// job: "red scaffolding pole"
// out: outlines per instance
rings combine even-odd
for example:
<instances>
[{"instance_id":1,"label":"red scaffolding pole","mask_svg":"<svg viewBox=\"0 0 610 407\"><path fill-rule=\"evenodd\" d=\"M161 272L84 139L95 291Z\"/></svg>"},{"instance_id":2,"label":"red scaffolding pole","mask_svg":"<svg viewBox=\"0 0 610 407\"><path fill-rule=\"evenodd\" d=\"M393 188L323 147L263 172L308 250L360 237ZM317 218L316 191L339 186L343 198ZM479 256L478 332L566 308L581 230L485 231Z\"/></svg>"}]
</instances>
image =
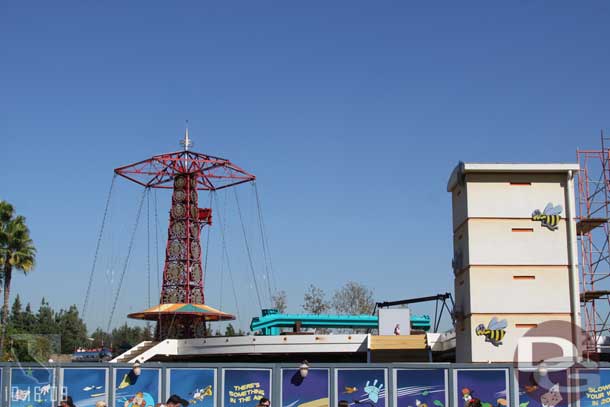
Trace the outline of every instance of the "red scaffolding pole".
<instances>
[{"instance_id":1,"label":"red scaffolding pole","mask_svg":"<svg viewBox=\"0 0 610 407\"><path fill-rule=\"evenodd\" d=\"M577 150L577 159L581 168L578 174L578 202L577 233L580 247L579 260L581 271L581 305L583 309L583 326L587 335L585 354L590 358L599 353L602 343L602 336L609 336L610 324L610 227L608 221L610 217L610 147L610 139L605 137L603 130L601 136L601 150Z\"/></svg>"}]
</instances>

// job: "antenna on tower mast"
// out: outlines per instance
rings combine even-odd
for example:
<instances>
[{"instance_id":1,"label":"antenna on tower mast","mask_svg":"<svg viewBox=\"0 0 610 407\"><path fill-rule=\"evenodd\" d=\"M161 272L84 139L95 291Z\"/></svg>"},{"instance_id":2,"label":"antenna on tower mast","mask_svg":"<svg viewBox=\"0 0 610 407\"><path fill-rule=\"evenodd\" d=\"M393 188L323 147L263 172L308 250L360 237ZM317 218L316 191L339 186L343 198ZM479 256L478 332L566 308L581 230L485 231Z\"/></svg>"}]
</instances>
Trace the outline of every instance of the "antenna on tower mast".
<instances>
[{"instance_id":1,"label":"antenna on tower mast","mask_svg":"<svg viewBox=\"0 0 610 407\"><path fill-rule=\"evenodd\" d=\"M189 149L193 144L189 137L188 120L186 120L186 124L185 135L184 139L180 141L180 144L184 147L184 151L188 151Z\"/></svg>"}]
</instances>

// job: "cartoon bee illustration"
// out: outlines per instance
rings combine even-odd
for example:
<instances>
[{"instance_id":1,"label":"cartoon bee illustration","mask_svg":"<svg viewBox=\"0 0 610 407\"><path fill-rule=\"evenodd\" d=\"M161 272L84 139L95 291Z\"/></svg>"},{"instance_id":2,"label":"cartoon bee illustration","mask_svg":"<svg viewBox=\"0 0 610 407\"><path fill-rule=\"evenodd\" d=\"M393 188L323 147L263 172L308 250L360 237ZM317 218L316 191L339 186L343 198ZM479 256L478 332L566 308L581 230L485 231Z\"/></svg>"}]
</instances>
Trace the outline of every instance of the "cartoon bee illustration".
<instances>
[{"instance_id":1,"label":"cartoon bee illustration","mask_svg":"<svg viewBox=\"0 0 610 407\"><path fill-rule=\"evenodd\" d=\"M546 227L550 230L553 231L558 229L558 225L561 219L562 205L553 206L552 203L548 203L543 212L541 214L540 210L535 210L532 214L532 220L536 221L540 221L542 226Z\"/></svg>"},{"instance_id":2,"label":"cartoon bee illustration","mask_svg":"<svg viewBox=\"0 0 610 407\"><path fill-rule=\"evenodd\" d=\"M477 336L485 336L485 341L488 342L497 347L502 344L502 341L506 333L505 328L507 327L507 323L505 319L498 321L496 317L493 317L489 323L487 328L485 328L484 324L479 324L475 331Z\"/></svg>"}]
</instances>

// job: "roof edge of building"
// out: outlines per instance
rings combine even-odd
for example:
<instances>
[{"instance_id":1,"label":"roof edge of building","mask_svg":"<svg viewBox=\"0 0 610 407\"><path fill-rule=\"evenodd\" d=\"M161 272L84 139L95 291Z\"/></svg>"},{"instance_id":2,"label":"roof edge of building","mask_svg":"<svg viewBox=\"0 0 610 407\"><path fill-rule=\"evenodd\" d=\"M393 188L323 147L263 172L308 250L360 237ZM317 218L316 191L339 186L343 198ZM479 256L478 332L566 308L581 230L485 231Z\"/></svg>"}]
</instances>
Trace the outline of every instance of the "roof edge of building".
<instances>
[{"instance_id":1,"label":"roof edge of building","mask_svg":"<svg viewBox=\"0 0 610 407\"><path fill-rule=\"evenodd\" d=\"M447 186L447 192L451 192L461 180L466 173L475 173L479 172L498 173L560 173L575 172L580 170L579 164L575 163L465 163L460 161L451 174Z\"/></svg>"}]
</instances>

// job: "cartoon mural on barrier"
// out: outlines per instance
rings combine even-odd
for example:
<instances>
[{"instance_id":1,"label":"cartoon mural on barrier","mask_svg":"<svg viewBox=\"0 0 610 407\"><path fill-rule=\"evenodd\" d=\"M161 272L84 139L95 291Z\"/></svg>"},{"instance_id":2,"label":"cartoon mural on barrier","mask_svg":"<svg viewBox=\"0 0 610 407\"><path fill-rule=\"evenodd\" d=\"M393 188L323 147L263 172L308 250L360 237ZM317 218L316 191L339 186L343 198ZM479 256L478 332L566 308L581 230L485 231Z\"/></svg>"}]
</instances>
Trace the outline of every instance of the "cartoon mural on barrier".
<instances>
[{"instance_id":1,"label":"cartoon mural on barrier","mask_svg":"<svg viewBox=\"0 0 610 407\"><path fill-rule=\"evenodd\" d=\"M64 368L62 371L63 382L62 380L62 396L71 396L75 405L79 407L93 407L97 401L106 401L108 393L106 388L107 376L107 370L98 368Z\"/></svg>"},{"instance_id":2,"label":"cartoon mural on barrier","mask_svg":"<svg viewBox=\"0 0 610 407\"><path fill-rule=\"evenodd\" d=\"M154 407L159 397L160 369L142 369L137 364L131 369L127 368L115 370L115 407Z\"/></svg>"},{"instance_id":3,"label":"cartoon mural on barrier","mask_svg":"<svg viewBox=\"0 0 610 407\"><path fill-rule=\"evenodd\" d=\"M215 404L215 369L197 369L173 368L168 371L169 379L169 394L176 394L185 400L189 401L189 405L200 407L213 407Z\"/></svg>"},{"instance_id":4,"label":"cartoon mural on barrier","mask_svg":"<svg viewBox=\"0 0 610 407\"><path fill-rule=\"evenodd\" d=\"M610 406L610 369L604 368L600 368L598 369L579 369L578 374L579 386L583 386L582 387L577 395L573 390L572 395L579 397L579 403L580 407L591 407Z\"/></svg>"},{"instance_id":5,"label":"cartoon mural on barrier","mask_svg":"<svg viewBox=\"0 0 610 407\"><path fill-rule=\"evenodd\" d=\"M396 386L395 395L398 407L445 407L447 404L446 381L446 369L400 369L396 371Z\"/></svg>"},{"instance_id":6,"label":"cartoon mural on barrier","mask_svg":"<svg viewBox=\"0 0 610 407\"><path fill-rule=\"evenodd\" d=\"M257 405L259 400L264 397L271 398L271 369L226 369L223 371L224 379L224 384L223 407L253 407Z\"/></svg>"},{"instance_id":7,"label":"cartoon mural on barrier","mask_svg":"<svg viewBox=\"0 0 610 407\"><path fill-rule=\"evenodd\" d=\"M519 407L545 407L568 406L568 398L567 394L562 394L561 390L567 388L567 371L548 372L543 376L539 376L534 372L520 371L518 374L519 396Z\"/></svg>"},{"instance_id":8,"label":"cartoon mural on barrier","mask_svg":"<svg viewBox=\"0 0 610 407\"><path fill-rule=\"evenodd\" d=\"M53 369L35 368L24 367L22 368L14 368L10 369L11 375L10 401L11 407L28 407L32 406L41 407L52 407L56 399L56 391L53 381L54 378Z\"/></svg>"},{"instance_id":9,"label":"cartoon mural on barrier","mask_svg":"<svg viewBox=\"0 0 610 407\"><path fill-rule=\"evenodd\" d=\"M509 395L507 394L508 382L508 374L507 370L501 369L460 369L456 371L456 384L455 389L456 393L456 407L460 405L464 407L503 407L509 405Z\"/></svg>"},{"instance_id":10,"label":"cartoon mural on barrier","mask_svg":"<svg viewBox=\"0 0 610 407\"><path fill-rule=\"evenodd\" d=\"M337 400L346 400L351 404L361 404L374 407L386 407L386 369L337 369Z\"/></svg>"},{"instance_id":11,"label":"cartoon mural on barrier","mask_svg":"<svg viewBox=\"0 0 610 407\"><path fill-rule=\"evenodd\" d=\"M299 369L282 369L282 407L329 407L329 369L308 369L306 377L301 376Z\"/></svg>"}]
</instances>

